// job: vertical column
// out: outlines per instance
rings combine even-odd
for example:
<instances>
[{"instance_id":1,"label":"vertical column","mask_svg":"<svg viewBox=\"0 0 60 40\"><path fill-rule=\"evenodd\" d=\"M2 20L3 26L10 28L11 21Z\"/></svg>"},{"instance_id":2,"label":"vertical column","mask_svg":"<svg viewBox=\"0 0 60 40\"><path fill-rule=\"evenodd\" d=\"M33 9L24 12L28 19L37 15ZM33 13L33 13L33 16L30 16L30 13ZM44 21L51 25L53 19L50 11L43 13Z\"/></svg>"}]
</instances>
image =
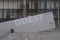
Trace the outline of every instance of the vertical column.
<instances>
[{"instance_id":1,"label":"vertical column","mask_svg":"<svg viewBox=\"0 0 60 40\"><path fill-rule=\"evenodd\" d=\"M54 1L54 9L58 8L56 6L56 1Z\"/></svg>"},{"instance_id":2,"label":"vertical column","mask_svg":"<svg viewBox=\"0 0 60 40\"><path fill-rule=\"evenodd\" d=\"M17 19L18 17L18 0L17 1L17 11L16 9L17 13L16 12L17 15Z\"/></svg>"},{"instance_id":3,"label":"vertical column","mask_svg":"<svg viewBox=\"0 0 60 40\"><path fill-rule=\"evenodd\" d=\"M60 23L59 19L60 21L60 19L59 15L60 17L59 12L59 0L58 1L58 26Z\"/></svg>"},{"instance_id":4,"label":"vertical column","mask_svg":"<svg viewBox=\"0 0 60 40\"><path fill-rule=\"evenodd\" d=\"M47 9L49 9L50 8L49 1L47 1ZM49 10L48 11L49 11Z\"/></svg>"},{"instance_id":5,"label":"vertical column","mask_svg":"<svg viewBox=\"0 0 60 40\"><path fill-rule=\"evenodd\" d=\"M20 18L20 0L17 0L17 18Z\"/></svg>"},{"instance_id":6,"label":"vertical column","mask_svg":"<svg viewBox=\"0 0 60 40\"><path fill-rule=\"evenodd\" d=\"M29 1L29 9L31 9L31 1Z\"/></svg>"},{"instance_id":7,"label":"vertical column","mask_svg":"<svg viewBox=\"0 0 60 40\"><path fill-rule=\"evenodd\" d=\"M2 10L0 10L0 20L2 17Z\"/></svg>"},{"instance_id":8,"label":"vertical column","mask_svg":"<svg viewBox=\"0 0 60 40\"><path fill-rule=\"evenodd\" d=\"M35 15L39 14L38 13L38 0L35 0L35 11L36 11Z\"/></svg>"},{"instance_id":9,"label":"vertical column","mask_svg":"<svg viewBox=\"0 0 60 40\"><path fill-rule=\"evenodd\" d=\"M21 10L20 9L21 15L21 19L23 16L23 0L21 2L20 8Z\"/></svg>"},{"instance_id":10,"label":"vertical column","mask_svg":"<svg viewBox=\"0 0 60 40\"><path fill-rule=\"evenodd\" d=\"M49 12L51 9L51 0L49 0Z\"/></svg>"},{"instance_id":11,"label":"vertical column","mask_svg":"<svg viewBox=\"0 0 60 40\"><path fill-rule=\"evenodd\" d=\"M12 0L12 10L10 10L10 18L13 19L14 17L14 0Z\"/></svg>"},{"instance_id":12,"label":"vertical column","mask_svg":"<svg viewBox=\"0 0 60 40\"><path fill-rule=\"evenodd\" d=\"M41 1L38 1L38 9L41 9Z\"/></svg>"},{"instance_id":13,"label":"vertical column","mask_svg":"<svg viewBox=\"0 0 60 40\"><path fill-rule=\"evenodd\" d=\"M4 18L4 0L3 1L3 6L2 10L3 8L2 15L2 21Z\"/></svg>"},{"instance_id":14,"label":"vertical column","mask_svg":"<svg viewBox=\"0 0 60 40\"><path fill-rule=\"evenodd\" d=\"M41 1L41 13L45 12L44 11L44 1Z\"/></svg>"},{"instance_id":15,"label":"vertical column","mask_svg":"<svg viewBox=\"0 0 60 40\"><path fill-rule=\"evenodd\" d=\"M44 1L44 9L47 9L47 1Z\"/></svg>"},{"instance_id":16,"label":"vertical column","mask_svg":"<svg viewBox=\"0 0 60 40\"><path fill-rule=\"evenodd\" d=\"M26 0L26 18L29 14L29 0Z\"/></svg>"},{"instance_id":17,"label":"vertical column","mask_svg":"<svg viewBox=\"0 0 60 40\"><path fill-rule=\"evenodd\" d=\"M41 4L41 9L44 9L44 1L42 1Z\"/></svg>"},{"instance_id":18,"label":"vertical column","mask_svg":"<svg viewBox=\"0 0 60 40\"><path fill-rule=\"evenodd\" d=\"M41 1L38 0L38 14L42 13L40 12L41 6Z\"/></svg>"},{"instance_id":19,"label":"vertical column","mask_svg":"<svg viewBox=\"0 0 60 40\"><path fill-rule=\"evenodd\" d=\"M15 9L16 9L16 10L15 10L14 10L13 17L13 18L17 18L17 11L16 13L17 10L17 5L17 1L14 0L13 2L14 8Z\"/></svg>"},{"instance_id":20,"label":"vertical column","mask_svg":"<svg viewBox=\"0 0 60 40\"><path fill-rule=\"evenodd\" d=\"M32 1L30 0L29 3L29 15L33 14L31 13L32 7Z\"/></svg>"},{"instance_id":21,"label":"vertical column","mask_svg":"<svg viewBox=\"0 0 60 40\"><path fill-rule=\"evenodd\" d=\"M23 3L24 7L23 8L23 17L26 17L26 0L24 0Z\"/></svg>"},{"instance_id":22,"label":"vertical column","mask_svg":"<svg viewBox=\"0 0 60 40\"><path fill-rule=\"evenodd\" d=\"M32 15L32 11L33 11L32 7L33 3L32 5L33 1L31 0L31 6L30 15Z\"/></svg>"},{"instance_id":23,"label":"vertical column","mask_svg":"<svg viewBox=\"0 0 60 40\"><path fill-rule=\"evenodd\" d=\"M8 9L8 2L6 1L4 1L4 19L6 19L7 14L5 9Z\"/></svg>"},{"instance_id":24,"label":"vertical column","mask_svg":"<svg viewBox=\"0 0 60 40\"><path fill-rule=\"evenodd\" d=\"M58 14L57 6L56 5L57 1L53 1L54 7L54 12L53 10L54 14L54 17L57 18L58 16L57 12Z\"/></svg>"},{"instance_id":25,"label":"vertical column","mask_svg":"<svg viewBox=\"0 0 60 40\"><path fill-rule=\"evenodd\" d=\"M2 21L3 15L3 10L0 10L1 21ZM3 9L3 1L0 1L0 9Z\"/></svg>"},{"instance_id":26,"label":"vertical column","mask_svg":"<svg viewBox=\"0 0 60 40\"><path fill-rule=\"evenodd\" d=\"M51 8L54 9L54 4L52 0L51 4Z\"/></svg>"},{"instance_id":27,"label":"vertical column","mask_svg":"<svg viewBox=\"0 0 60 40\"><path fill-rule=\"evenodd\" d=\"M36 7L35 3L36 5L36 0L33 1L31 0L29 2L29 10L30 8L29 13L30 11L29 15L34 15L36 13L33 11L37 10L34 8Z\"/></svg>"},{"instance_id":28,"label":"vertical column","mask_svg":"<svg viewBox=\"0 0 60 40\"><path fill-rule=\"evenodd\" d=\"M43 11L47 12L46 8L47 10L47 1L45 0L44 3L44 8L45 10Z\"/></svg>"}]
</instances>

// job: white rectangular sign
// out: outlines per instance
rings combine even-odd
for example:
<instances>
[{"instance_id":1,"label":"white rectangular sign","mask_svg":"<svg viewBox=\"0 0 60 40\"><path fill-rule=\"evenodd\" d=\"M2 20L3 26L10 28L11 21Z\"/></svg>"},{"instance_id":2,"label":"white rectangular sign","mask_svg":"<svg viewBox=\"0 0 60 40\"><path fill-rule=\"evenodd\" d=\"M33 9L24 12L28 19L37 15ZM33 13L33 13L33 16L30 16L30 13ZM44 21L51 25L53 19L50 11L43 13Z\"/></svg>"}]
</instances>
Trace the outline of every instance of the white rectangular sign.
<instances>
[{"instance_id":1,"label":"white rectangular sign","mask_svg":"<svg viewBox=\"0 0 60 40\"><path fill-rule=\"evenodd\" d=\"M55 28L55 24L53 14L52 12L47 12L49 13L38 14L40 15L30 16L25 18L17 19L12 21L8 21L6 22L0 23L0 34L2 31L5 32L5 30L10 30L12 27L15 31L16 32L35 32L47 30L53 28Z\"/></svg>"}]
</instances>

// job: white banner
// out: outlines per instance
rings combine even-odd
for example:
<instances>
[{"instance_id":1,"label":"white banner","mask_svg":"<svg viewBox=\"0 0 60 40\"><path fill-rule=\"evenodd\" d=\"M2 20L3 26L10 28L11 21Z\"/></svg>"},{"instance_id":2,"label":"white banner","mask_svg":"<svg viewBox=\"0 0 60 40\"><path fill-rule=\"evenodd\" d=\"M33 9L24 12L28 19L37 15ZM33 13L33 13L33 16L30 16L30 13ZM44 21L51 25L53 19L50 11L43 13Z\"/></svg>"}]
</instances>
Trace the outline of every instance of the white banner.
<instances>
[{"instance_id":1,"label":"white banner","mask_svg":"<svg viewBox=\"0 0 60 40\"><path fill-rule=\"evenodd\" d=\"M10 30L12 27L15 31L16 32L35 32L47 30L53 28L55 28L55 24L53 14L52 12L47 12L49 13L38 14L40 15L31 16L27 17L14 20L1 23L0 24L0 32L3 36L3 33L6 34L6 31Z\"/></svg>"}]
</instances>

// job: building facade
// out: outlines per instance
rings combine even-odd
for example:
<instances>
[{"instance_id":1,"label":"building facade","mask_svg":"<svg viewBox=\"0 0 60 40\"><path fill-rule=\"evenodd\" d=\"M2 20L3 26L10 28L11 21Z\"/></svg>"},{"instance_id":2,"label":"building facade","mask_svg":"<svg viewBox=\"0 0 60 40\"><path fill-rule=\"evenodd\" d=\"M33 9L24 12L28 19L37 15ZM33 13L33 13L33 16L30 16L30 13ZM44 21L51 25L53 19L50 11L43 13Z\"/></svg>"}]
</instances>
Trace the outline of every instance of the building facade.
<instances>
[{"instance_id":1,"label":"building facade","mask_svg":"<svg viewBox=\"0 0 60 40\"><path fill-rule=\"evenodd\" d=\"M60 13L59 11L60 11L60 5L59 5L60 4L60 0L0 0L0 22L2 22L2 21L6 21L6 20L12 20L12 19L22 18L22 17L32 16L32 15L37 15L38 14L49 12L52 11L54 13L54 18L58 18L58 13ZM60 14L59 15L60 15Z\"/></svg>"}]
</instances>

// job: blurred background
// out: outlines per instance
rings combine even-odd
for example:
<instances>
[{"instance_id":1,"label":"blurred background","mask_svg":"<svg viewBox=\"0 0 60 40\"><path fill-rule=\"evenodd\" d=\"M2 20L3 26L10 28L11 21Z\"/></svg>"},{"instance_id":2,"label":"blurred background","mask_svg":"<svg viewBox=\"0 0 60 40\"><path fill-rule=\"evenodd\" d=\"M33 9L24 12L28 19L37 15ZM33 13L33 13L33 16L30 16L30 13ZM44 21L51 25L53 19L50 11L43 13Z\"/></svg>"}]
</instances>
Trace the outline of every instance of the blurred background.
<instances>
[{"instance_id":1,"label":"blurred background","mask_svg":"<svg viewBox=\"0 0 60 40\"><path fill-rule=\"evenodd\" d=\"M0 0L0 23L3 22L17 19L21 18L35 15L49 12L53 12L55 23L57 28L60 24L60 7L59 3L60 5L60 0Z\"/></svg>"}]
</instances>

